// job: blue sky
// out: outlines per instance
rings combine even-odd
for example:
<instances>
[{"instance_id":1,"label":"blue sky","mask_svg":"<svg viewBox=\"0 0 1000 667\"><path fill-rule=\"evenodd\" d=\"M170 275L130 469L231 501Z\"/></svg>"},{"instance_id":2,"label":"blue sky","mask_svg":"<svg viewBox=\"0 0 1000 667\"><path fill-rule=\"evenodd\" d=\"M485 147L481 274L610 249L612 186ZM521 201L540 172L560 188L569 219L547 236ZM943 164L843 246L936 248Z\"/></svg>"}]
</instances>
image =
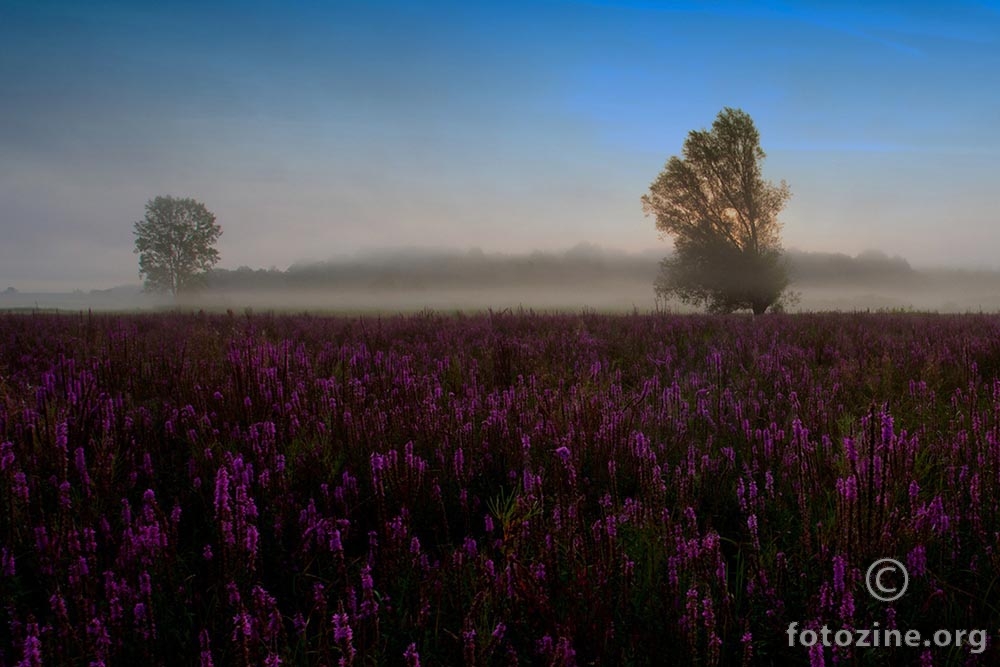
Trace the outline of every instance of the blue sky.
<instances>
[{"instance_id":1,"label":"blue sky","mask_svg":"<svg viewBox=\"0 0 1000 667\"><path fill-rule=\"evenodd\" d=\"M215 212L223 229L220 266L278 266L389 246L436 246L506 251L565 248L583 241L624 249L666 248L638 201L670 155L678 154L688 131L709 126L722 106L742 107L756 120L766 152L765 175L788 182L794 196L783 214L785 247L854 253L876 247L923 265L1000 266L997 200L1000 150L1000 2L767 3L543 0L536 2L161 2L1 0L0 22L0 286L34 289L91 288L138 282L131 230L148 200L160 194L197 197Z\"/></svg>"}]
</instances>

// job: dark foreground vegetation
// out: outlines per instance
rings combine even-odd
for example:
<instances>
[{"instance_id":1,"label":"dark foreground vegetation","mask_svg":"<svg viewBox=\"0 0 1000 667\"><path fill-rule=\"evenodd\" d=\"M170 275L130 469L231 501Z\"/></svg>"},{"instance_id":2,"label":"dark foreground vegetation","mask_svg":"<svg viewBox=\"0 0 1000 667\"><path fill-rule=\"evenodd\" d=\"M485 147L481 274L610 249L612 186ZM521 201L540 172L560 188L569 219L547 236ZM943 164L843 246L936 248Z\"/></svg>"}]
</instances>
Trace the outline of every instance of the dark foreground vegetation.
<instances>
[{"instance_id":1,"label":"dark foreground vegetation","mask_svg":"<svg viewBox=\"0 0 1000 667\"><path fill-rule=\"evenodd\" d=\"M0 665L511 664L995 664L1000 623L1000 318L987 316L827 315L740 317L492 314L471 317L415 316L384 319L203 315L87 316L0 314ZM788 647L788 623L803 629L880 627L922 631L985 628L991 645L979 654L964 648ZM865 571L880 557L898 558L909 568L909 590L893 604L876 601L865 589Z\"/></svg>"}]
</instances>

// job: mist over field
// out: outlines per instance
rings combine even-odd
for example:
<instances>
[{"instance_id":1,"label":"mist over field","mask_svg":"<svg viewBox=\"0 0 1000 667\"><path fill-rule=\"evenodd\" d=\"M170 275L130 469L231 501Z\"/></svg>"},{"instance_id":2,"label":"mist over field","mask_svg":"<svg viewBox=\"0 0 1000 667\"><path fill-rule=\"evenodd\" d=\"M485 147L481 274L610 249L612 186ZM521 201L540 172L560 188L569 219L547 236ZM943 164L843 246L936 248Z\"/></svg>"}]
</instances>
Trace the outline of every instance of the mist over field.
<instances>
[{"instance_id":1,"label":"mist over field","mask_svg":"<svg viewBox=\"0 0 1000 667\"><path fill-rule=\"evenodd\" d=\"M255 2L0 0L0 665L532 665L1000 665L1000 233L997 180L1000 169L1000 0L798 2L587 0ZM843 642L881 635L934 638L921 644Z\"/></svg>"},{"instance_id":2,"label":"mist over field","mask_svg":"<svg viewBox=\"0 0 1000 667\"><path fill-rule=\"evenodd\" d=\"M144 293L139 285L126 285L104 290L65 292L21 292L12 287L0 292L0 309L137 310L180 308L223 310L331 311L365 313L413 312L427 309L475 311L510 308L569 311L588 309L606 312L652 311L699 312L675 300L658 299L652 288L664 253L654 250L634 254L589 244L580 244L566 251L517 254L487 252L477 248L464 251L420 248L384 249L321 262L298 262L285 270L244 268L212 270L204 290L180 298ZM915 310L957 313L1000 310L1000 271L912 267L904 258L873 250L854 256L793 250L786 252L792 291L798 297L788 306L791 311Z\"/></svg>"}]
</instances>

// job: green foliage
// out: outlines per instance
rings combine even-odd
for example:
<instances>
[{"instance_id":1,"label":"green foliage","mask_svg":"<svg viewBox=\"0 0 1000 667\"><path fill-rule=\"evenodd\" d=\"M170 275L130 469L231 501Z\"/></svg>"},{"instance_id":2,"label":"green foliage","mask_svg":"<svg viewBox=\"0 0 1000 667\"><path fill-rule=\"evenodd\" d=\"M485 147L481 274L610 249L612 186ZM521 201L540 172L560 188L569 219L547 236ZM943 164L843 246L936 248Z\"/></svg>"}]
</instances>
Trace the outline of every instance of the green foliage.
<instances>
[{"instance_id":1,"label":"green foliage","mask_svg":"<svg viewBox=\"0 0 1000 667\"><path fill-rule=\"evenodd\" d=\"M706 306L710 312L730 312L747 308L759 314L778 301L788 282L786 267L781 259L780 226L777 216L791 194L786 183L775 185L763 179L760 166L765 154L759 144L759 134L750 116L741 110L725 108L718 115L711 130L691 131L684 144L682 158L673 156L642 198L644 213L655 215L657 229L674 238L675 254L664 261L655 287L659 296L676 296L686 303Z\"/></svg>"},{"instance_id":2,"label":"green foliage","mask_svg":"<svg viewBox=\"0 0 1000 667\"><path fill-rule=\"evenodd\" d=\"M661 270L654 284L658 294L665 297L676 296L686 303L705 304L710 313L727 313L743 309L750 309L757 313L777 304L788 282L784 264L778 251L770 248L754 254L717 241L685 246L672 256L661 261Z\"/></svg>"},{"instance_id":3,"label":"green foliage","mask_svg":"<svg viewBox=\"0 0 1000 667\"><path fill-rule=\"evenodd\" d=\"M139 254L139 274L145 277L145 289L149 291L168 292L174 295L190 290L203 282L205 273L219 260L219 252L213 247L222 233L221 227L215 222L215 216L202 203L190 198L180 198L159 196L147 203L145 217L134 225L135 243L135 253Z\"/></svg>"}]
</instances>

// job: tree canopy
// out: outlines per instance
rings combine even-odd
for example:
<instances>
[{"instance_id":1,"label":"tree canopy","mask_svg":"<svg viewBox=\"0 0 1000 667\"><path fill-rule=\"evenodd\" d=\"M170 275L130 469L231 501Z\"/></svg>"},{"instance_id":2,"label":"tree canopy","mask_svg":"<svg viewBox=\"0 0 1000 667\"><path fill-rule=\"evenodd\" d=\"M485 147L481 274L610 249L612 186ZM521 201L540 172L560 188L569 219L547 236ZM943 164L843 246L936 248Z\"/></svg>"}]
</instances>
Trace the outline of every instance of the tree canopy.
<instances>
[{"instance_id":1,"label":"tree canopy","mask_svg":"<svg viewBox=\"0 0 1000 667\"><path fill-rule=\"evenodd\" d=\"M202 203L190 198L177 198L169 196L159 196L147 203L143 220L134 223L135 253L139 254L139 274L145 277L145 289L150 291L169 292L175 296L202 283L205 273L216 264L220 256L214 246L222 232L214 216Z\"/></svg>"},{"instance_id":2,"label":"tree canopy","mask_svg":"<svg viewBox=\"0 0 1000 667\"><path fill-rule=\"evenodd\" d=\"M765 154L760 145L759 134L750 116L742 110L726 107L719 113L710 130L692 130L683 144L682 157L672 156L642 199L644 213L655 216L657 229L674 240L675 253L662 262L656 289L662 296L676 296L686 303L706 306L711 312L729 312L742 309L763 313L778 300L789 283L781 255L780 224L777 217L791 194L785 181L776 185L762 178L761 167Z\"/></svg>"}]
</instances>

